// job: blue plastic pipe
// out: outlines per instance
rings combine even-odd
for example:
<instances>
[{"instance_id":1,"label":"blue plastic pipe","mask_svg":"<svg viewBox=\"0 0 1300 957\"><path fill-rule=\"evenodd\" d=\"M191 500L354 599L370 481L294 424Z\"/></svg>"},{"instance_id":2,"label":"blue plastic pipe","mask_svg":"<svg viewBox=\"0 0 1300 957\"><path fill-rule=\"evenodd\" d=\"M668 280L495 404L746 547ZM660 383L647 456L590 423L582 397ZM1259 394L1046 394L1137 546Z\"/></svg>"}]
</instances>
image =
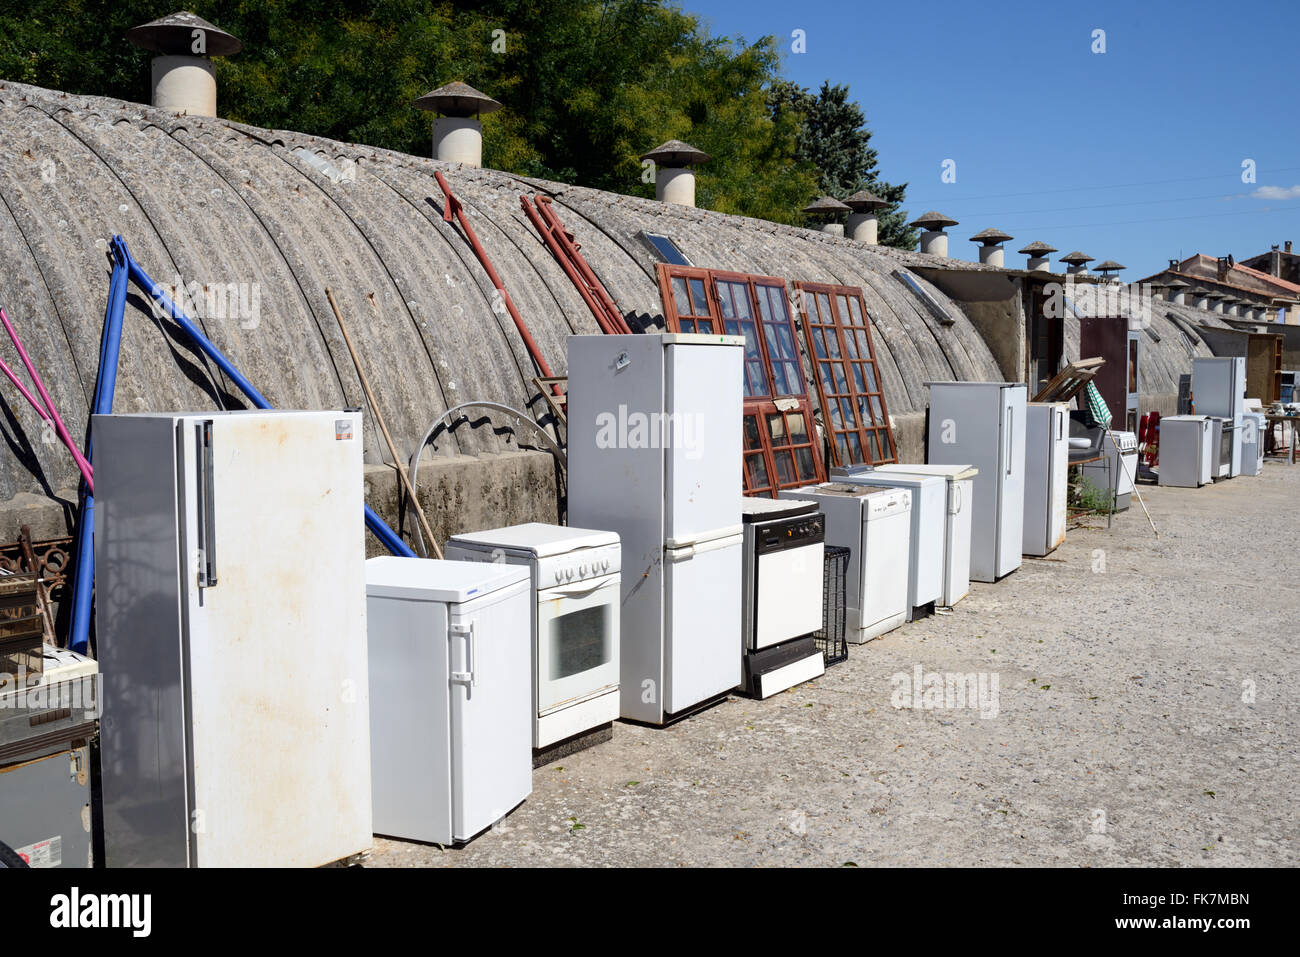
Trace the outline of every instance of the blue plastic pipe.
<instances>
[{"instance_id":1,"label":"blue plastic pipe","mask_svg":"<svg viewBox=\"0 0 1300 957\"><path fill-rule=\"evenodd\" d=\"M160 305L166 314L170 316L186 331L200 349L233 381L255 406L262 409L272 409L271 404L210 340L203 333L131 257L124 240L115 236L114 247L120 260L125 263L130 279ZM364 508L365 525L392 554L404 557L417 557L415 553L367 504Z\"/></svg>"},{"instance_id":2,"label":"blue plastic pipe","mask_svg":"<svg viewBox=\"0 0 1300 957\"><path fill-rule=\"evenodd\" d=\"M84 496L79 523L72 607L68 644L71 650L83 654L87 652L92 608L94 569L93 537L94 497L87 491ZM111 412L112 408L120 347L128 273L119 256L113 269L101 343L100 362L92 406L92 415ZM87 439L85 456L89 462L92 455L93 434Z\"/></svg>"}]
</instances>

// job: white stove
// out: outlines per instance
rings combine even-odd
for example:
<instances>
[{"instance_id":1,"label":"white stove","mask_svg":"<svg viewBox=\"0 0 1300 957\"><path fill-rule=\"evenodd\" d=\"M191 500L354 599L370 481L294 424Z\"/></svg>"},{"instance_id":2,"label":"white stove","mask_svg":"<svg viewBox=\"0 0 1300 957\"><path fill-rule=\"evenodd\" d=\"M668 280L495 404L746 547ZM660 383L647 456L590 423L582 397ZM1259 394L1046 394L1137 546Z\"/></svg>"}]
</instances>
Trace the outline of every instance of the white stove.
<instances>
[{"instance_id":1,"label":"white stove","mask_svg":"<svg viewBox=\"0 0 1300 957\"><path fill-rule=\"evenodd\" d=\"M531 569L535 598L533 614L533 672L534 750L546 749L614 721L619 715L620 542L617 533L537 523L526 524L452 536L445 555L450 559L525 565Z\"/></svg>"},{"instance_id":2,"label":"white stove","mask_svg":"<svg viewBox=\"0 0 1300 957\"><path fill-rule=\"evenodd\" d=\"M765 698L825 673L824 656L810 635L823 626L823 598L825 519L814 501L745 497L740 500L744 533L743 558L742 643L742 691L755 697Z\"/></svg>"}]
</instances>

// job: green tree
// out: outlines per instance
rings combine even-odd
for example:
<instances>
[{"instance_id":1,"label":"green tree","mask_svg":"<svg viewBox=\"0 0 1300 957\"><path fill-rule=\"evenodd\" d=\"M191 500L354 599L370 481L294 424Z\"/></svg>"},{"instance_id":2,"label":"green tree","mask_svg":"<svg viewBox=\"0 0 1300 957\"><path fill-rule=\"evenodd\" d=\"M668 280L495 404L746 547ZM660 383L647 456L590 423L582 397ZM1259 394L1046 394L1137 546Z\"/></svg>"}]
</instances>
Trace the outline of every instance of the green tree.
<instances>
[{"instance_id":1,"label":"green tree","mask_svg":"<svg viewBox=\"0 0 1300 957\"><path fill-rule=\"evenodd\" d=\"M918 232L907 225L907 213L902 209L907 183L894 185L880 179L877 171L878 153L870 144L872 133L867 126L864 112L856 101L850 100L848 86L824 82L816 94L796 84L782 80L773 84L769 93L769 107L774 117L795 116L801 120L795 156L815 167L818 177L815 193L842 199L861 190L869 190L893 205L878 212L878 241L883 245L913 250L916 246Z\"/></svg>"}]
</instances>

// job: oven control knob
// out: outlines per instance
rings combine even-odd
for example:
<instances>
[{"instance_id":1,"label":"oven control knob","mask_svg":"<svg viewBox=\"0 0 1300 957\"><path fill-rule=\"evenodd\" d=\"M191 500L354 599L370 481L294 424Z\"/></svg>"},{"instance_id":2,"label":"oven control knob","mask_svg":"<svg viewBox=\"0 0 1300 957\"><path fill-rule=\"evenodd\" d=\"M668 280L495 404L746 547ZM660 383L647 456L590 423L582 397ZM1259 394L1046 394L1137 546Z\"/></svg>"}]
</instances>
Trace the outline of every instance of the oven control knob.
<instances>
[{"instance_id":1,"label":"oven control knob","mask_svg":"<svg viewBox=\"0 0 1300 957\"><path fill-rule=\"evenodd\" d=\"M571 566L570 568L566 568L565 573L566 580L572 580L574 576L574 572Z\"/></svg>"},{"instance_id":2,"label":"oven control knob","mask_svg":"<svg viewBox=\"0 0 1300 957\"><path fill-rule=\"evenodd\" d=\"M610 566L610 562L607 558L602 560L601 564L602 570L607 571Z\"/></svg>"},{"instance_id":3,"label":"oven control knob","mask_svg":"<svg viewBox=\"0 0 1300 957\"><path fill-rule=\"evenodd\" d=\"M585 563L580 566L579 571L579 575L582 577L586 577L588 573L588 568Z\"/></svg>"},{"instance_id":4,"label":"oven control knob","mask_svg":"<svg viewBox=\"0 0 1300 957\"><path fill-rule=\"evenodd\" d=\"M554 572L554 576L557 583L563 581L564 576L563 569L557 568Z\"/></svg>"}]
</instances>

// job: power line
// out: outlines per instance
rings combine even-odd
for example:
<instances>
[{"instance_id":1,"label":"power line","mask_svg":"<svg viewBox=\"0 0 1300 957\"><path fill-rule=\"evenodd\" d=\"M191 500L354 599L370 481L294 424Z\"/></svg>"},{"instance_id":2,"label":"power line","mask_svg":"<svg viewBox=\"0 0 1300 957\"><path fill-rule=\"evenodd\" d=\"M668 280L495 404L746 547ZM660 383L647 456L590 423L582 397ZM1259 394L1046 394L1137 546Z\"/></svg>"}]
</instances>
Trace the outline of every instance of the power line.
<instances>
[{"instance_id":1,"label":"power line","mask_svg":"<svg viewBox=\"0 0 1300 957\"><path fill-rule=\"evenodd\" d=\"M931 206L943 203L954 204L986 199L1021 197L1096 190L1127 188L1142 186L1163 185L1172 183L1206 181L1223 178L1225 173L1221 172L1212 175L1196 177L1188 177L1127 183L1069 187L1053 189L957 198L932 199L921 201L908 197L908 204ZM1269 173L1279 173L1300 171L1300 167L1269 169Z\"/></svg>"},{"instance_id":2,"label":"power line","mask_svg":"<svg viewBox=\"0 0 1300 957\"><path fill-rule=\"evenodd\" d=\"M1022 226L1012 223L1006 228L1014 228L1027 232L1044 232L1050 230L1082 229L1087 228L1176 221L1244 215L1257 215L1292 210L1300 210L1300 205L1295 205L1256 210L1245 210L1228 213L1217 213L1193 215L1095 223L1065 224L1038 226Z\"/></svg>"}]
</instances>

